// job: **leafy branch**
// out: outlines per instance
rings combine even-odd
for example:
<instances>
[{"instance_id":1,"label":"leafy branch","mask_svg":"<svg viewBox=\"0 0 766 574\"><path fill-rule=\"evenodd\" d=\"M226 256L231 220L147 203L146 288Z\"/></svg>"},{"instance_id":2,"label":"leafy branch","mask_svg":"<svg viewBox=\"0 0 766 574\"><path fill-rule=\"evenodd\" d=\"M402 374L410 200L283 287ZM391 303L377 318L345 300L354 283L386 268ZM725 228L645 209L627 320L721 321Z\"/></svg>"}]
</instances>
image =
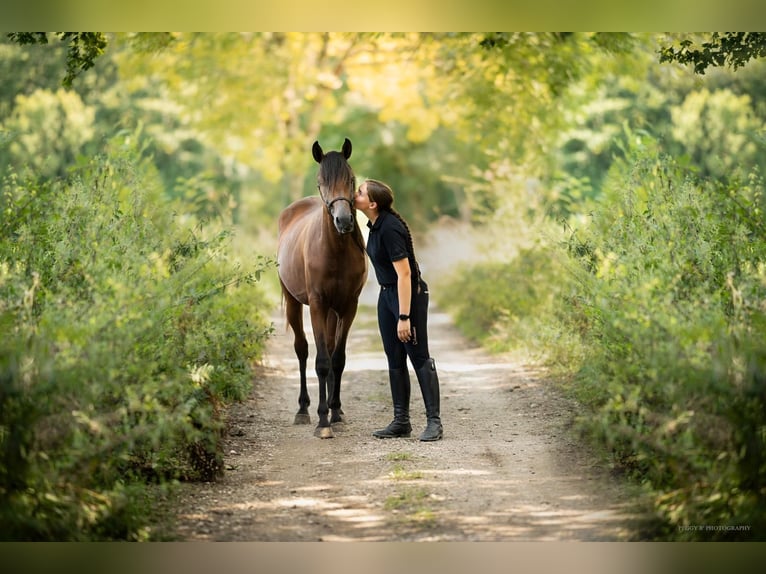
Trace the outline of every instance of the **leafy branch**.
<instances>
[{"instance_id":1,"label":"leafy branch","mask_svg":"<svg viewBox=\"0 0 766 574\"><path fill-rule=\"evenodd\" d=\"M98 32L58 32L51 34L67 45L66 69L67 73L61 83L67 88L71 87L74 80L79 74L93 67L96 59L103 54L107 44L105 34ZM20 45L47 45L49 41L48 33L42 32L19 32L6 34L10 40Z\"/></svg>"},{"instance_id":2,"label":"leafy branch","mask_svg":"<svg viewBox=\"0 0 766 574\"><path fill-rule=\"evenodd\" d=\"M752 59L760 58L766 56L766 33L740 32L726 32L722 33L714 32L711 36L709 41L702 42L699 46L687 38L681 41L679 47L669 46L662 47L660 51L660 62L677 62L683 64L693 64L695 73L703 75L709 66L720 67L727 65L736 70L746 64Z\"/></svg>"}]
</instances>

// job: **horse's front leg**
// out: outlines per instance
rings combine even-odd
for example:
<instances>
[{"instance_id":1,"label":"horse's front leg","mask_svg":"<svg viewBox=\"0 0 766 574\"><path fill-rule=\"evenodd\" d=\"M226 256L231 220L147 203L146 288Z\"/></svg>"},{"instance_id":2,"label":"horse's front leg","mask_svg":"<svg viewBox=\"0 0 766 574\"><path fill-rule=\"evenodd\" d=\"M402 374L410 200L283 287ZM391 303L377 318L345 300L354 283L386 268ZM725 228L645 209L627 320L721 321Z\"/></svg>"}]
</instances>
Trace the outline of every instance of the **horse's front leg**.
<instances>
[{"instance_id":1,"label":"horse's front leg","mask_svg":"<svg viewBox=\"0 0 766 574\"><path fill-rule=\"evenodd\" d=\"M333 424L345 422L341 408L340 393L340 381L345 365L345 351L342 345L338 346L337 334L342 332L342 324L340 319L335 311L328 313L326 334L329 345L329 351L331 358L331 368L328 379L328 403L330 410L330 423Z\"/></svg>"},{"instance_id":2,"label":"horse's front leg","mask_svg":"<svg viewBox=\"0 0 766 574\"><path fill-rule=\"evenodd\" d=\"M329 420L328 393L328 384L332 387L331 363L326 334L326 319L327 311L318 306L311 304L312 327L314 334L317 352L315 366L319 384L319 404L317 410L319 420L314 435L320 438L333 438L334 436Z\"/></svg>"}]
</instances>

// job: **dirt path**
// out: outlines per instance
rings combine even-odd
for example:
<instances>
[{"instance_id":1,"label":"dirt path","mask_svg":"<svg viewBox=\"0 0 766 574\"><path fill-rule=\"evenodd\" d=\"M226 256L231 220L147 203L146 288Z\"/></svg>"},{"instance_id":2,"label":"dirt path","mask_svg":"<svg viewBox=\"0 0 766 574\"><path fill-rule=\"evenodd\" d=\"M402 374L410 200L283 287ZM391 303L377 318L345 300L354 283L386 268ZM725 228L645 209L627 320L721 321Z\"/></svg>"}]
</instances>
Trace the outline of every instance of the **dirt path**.
<instances>
[{"instance_id":1,"label":"dirt path","mask_svg":"<svg viewBox=\"0 0 766 574\"><path fill-rule=\"evenodd\" d=\"M276 332L250 398L232 409L224 478L217 483L185 485L178 517L178 535L182 540L237 541L470 541L627 540L635 537L627 490L600 468L568 432L573 410L539 371L513 362L503 362L468 343L437 308L431 310L429 335L440 376L445 439L432 444L416 440L425 423L422 401L414 374L412 398L413 438L376 440L370 432L389 423L391 412L386 366L374 316L375 287L371 286L363 293L359 315L352 329L342 391L343 407L349 422L330 441L313 438L318 393L315 376L310 369L311 426L292 425L298 397L297 363L292 350L292 335L284 332L284 319L275 315Z\"/></svg>"}]
</instances>

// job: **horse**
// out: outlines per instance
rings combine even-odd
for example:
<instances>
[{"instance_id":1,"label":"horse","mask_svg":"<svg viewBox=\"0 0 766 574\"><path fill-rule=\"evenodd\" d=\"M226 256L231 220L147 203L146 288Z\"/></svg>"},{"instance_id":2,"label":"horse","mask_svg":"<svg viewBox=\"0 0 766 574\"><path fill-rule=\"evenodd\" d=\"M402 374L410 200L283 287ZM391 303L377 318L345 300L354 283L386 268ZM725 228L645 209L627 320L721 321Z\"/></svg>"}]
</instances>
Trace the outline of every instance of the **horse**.
<instances>
[{"instance_id":1,"label":"horse","mask_svg":"<svg viewBox=\"0 0 766 574\"><path fill-rule=\"evenodd\" d=\"M299 408L293 424L310 424L309 406L310 402L306 380L308 344L303 325L303 306L308 306L316 349L315 368L319 383L318 423L313 436L331 439L334 435L331 424L346 422L341 405L341 378L346 364L346 347L349 331L357 312L358 300L367 277L367 264L363 238L357 222L354 204L355 176L348 162L352 151L351 141L346 137L341 150L324 153L318 141L312 145L312 157L319 165L317 177L318 196L305 197L292 203L281 212L278 221L278 244L277 255L278 271L287 321L294 334L294 349L299 363L300 379Z\"/></svg>"}]
</instances>

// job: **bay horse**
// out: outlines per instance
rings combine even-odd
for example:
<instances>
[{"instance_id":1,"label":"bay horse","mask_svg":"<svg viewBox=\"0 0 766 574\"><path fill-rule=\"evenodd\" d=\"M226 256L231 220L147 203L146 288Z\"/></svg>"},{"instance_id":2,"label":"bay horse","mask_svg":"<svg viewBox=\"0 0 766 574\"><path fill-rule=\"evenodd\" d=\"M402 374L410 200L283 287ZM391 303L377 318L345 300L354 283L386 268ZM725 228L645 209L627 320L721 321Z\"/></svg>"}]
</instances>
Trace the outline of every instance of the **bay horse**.
<instances>
[{"instance_id":1,"label":"bay horse","mask_svg":"<svg viewBox=\"0 0 766 574\"><path fill-rule=\"evenodd\" d=\"M313 435L320 438L330 438L334 436L331 424L345 421L341 405L341 378L345 367L347 337L358 308L358 299L367 277L367 265L363 238L357 222L354 204L355 176L348 162L352 151L351 141L346 137L341 150L324 153L318 141L312 145L312 156L319 165L317 180L319 196L305 197L290 204L279 216L277 262L287 321L294 334L294 349L299 362L300 378L299 408L293 424L307 424L311 422L308 410L310 403L306 380L308 344L303 325L303 305L308 306L316 349L315 368L319 383L318 423Z\"/></svg>"}]
</instances>

